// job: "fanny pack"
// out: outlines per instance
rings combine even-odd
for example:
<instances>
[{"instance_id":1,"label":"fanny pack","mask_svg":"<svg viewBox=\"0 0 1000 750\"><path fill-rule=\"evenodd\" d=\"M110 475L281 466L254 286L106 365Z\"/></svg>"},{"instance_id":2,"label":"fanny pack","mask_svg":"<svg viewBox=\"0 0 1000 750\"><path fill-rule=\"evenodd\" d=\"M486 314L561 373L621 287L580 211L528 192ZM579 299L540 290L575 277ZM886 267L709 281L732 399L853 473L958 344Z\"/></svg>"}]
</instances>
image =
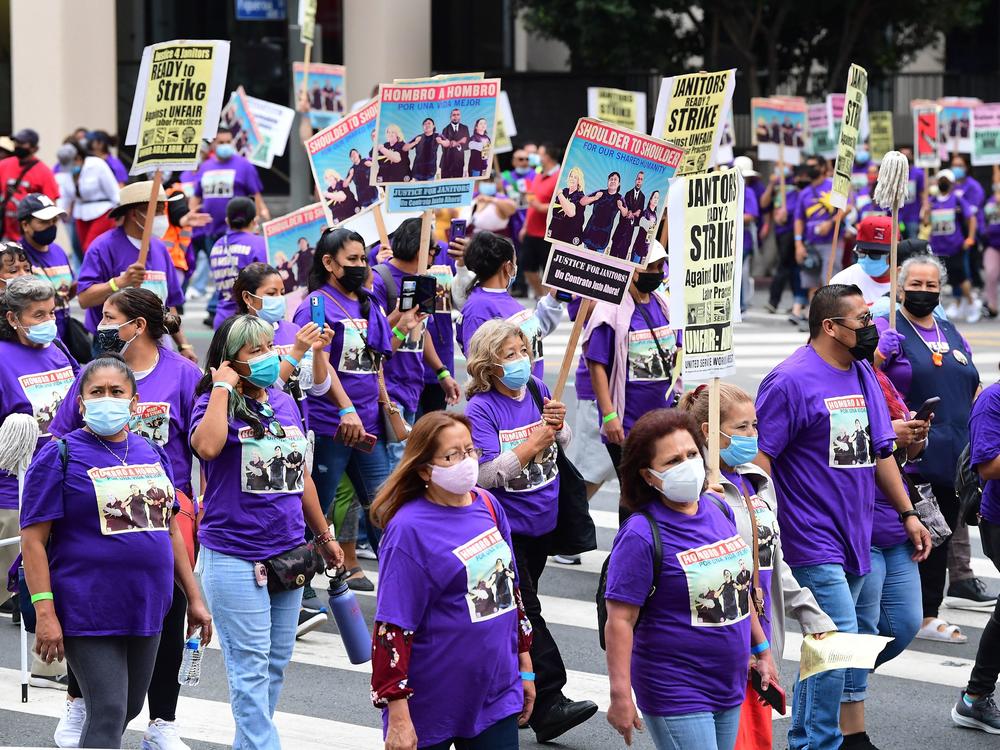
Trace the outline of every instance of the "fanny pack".
<instances>
[{"instance_id":1,"label":"fanny pack","mask_svg":"<svg viewBox=\"0 0 1000 750\"><path fill-rule=\"evenodd\" d=\"M301 588L311 580L315 574L326 570L325 560L315 548L312 542L299 545L292 549L263 561L267 576L267 585L269 593L277 593L283 591L289 591Z\"/></svg>"}]
</instances>

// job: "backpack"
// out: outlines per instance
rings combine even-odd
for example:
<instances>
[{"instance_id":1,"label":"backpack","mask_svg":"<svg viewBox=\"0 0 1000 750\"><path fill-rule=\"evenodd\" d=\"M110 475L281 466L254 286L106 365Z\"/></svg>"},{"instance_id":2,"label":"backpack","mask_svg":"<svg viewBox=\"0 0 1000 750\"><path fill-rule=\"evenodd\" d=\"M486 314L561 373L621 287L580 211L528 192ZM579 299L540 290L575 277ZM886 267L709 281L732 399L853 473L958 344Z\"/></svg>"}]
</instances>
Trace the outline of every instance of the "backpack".
<instances>
[{"instance_id":1,"label":"backpack","mask_svg":"<svg viewBox=\"0 0 1000 750\"><path fill-rule=\"evenodd\" d=\"M982 487L978 473L971 467L971 444L967 444L961 453L957 461L955 481L955 489L959 502L959 520L969 526L978 526L982 497Z\"/></svg>"},{"instance_id":2,"label":"backpack","mask_svg":"<svg viewBox=\"0 0 1000 750\"><path fill-rule=\"evenodd\" d=\"M399 292L397 285L389 267L384 264L375 265L373 269L382 279L384 284L387 301L387 308L384 314L388 315L395 311L398 302Z\"/></svg>"},{"instance_id":3,"label":"backpack","mask_svg":"<svg viewBox=\"0 0 1000 750\"><path fill-rule=\"evenodd\" d=\"M655 593L662 571L663 552L662 547L662 540L658 526L651 514L643 510L635 513L644 517L648 523L651 531L653 544L653 573L650 590L640 611L634 627L638 627L642 617L642 610L649 602ZM599 643L602 650L606 650L605 629L608 617L605 597L607 584L608 568L611 556L610 553L603 563L598 583L596 598ZM723 514L730 520L735 522L733 512L724 501L713 494L709 496Z\"/></svg>"}]
</instances>

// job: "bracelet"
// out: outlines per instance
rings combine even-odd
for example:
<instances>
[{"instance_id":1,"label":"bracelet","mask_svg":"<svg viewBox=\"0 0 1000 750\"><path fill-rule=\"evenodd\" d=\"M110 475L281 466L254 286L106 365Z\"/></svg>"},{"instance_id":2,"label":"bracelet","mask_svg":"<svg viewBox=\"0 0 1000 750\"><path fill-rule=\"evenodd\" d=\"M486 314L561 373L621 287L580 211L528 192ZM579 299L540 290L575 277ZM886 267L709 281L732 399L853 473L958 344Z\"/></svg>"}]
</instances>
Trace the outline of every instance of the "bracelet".
<instances>
[{"instance_id":1,"label":"bracelet","mask_svg":"<svg viewBox=\"0 0 1000 750\"><path fill-rule=\"evenodd\" d=\"M616 411L612 411L602 417L602 424L606 424L613 420L618 418Z\"/></svg>"},{"instance_id":2,"label":"bracelet","mask_svg":"<svg viewBox=\"0 0 1000 750\"><path fill-rule=\"evenodd\" d=\"M52 592L42 592L35 594L31 595L30 600L32 604L34 604L39 601L50 600L50 601L54 599Z\"/></svg>"},{"instance_id":3,"label":"bracelet","mask_svg":"<svg viewBox=\"0 0 1000 750\"><path fill-rule=\"evenodd\" d=\"M535 672L523 672L523 671L519 673L520 677L523 681L535 681L536 677Z\"/></svg>"},{"instance_id":4,"label":"bracelet","mask_svg":"<svg viewBox=\"0 0 1000 750\"><path fill-rule=\"evenodd\" d=\"M189 350L194 350L194 346L193 345L189 343L185 343L185 344L179 346L179 350L183 351L186 350L191 349Z\"/></svg>"},{"instance_id":5,"label":"bracelet","mask_svg":"<svg viewBox=\"0 0 1000 750\"><path fill-rule=\"evenodd\" d=\"M799 242L803 240L803 235L799 234L794 235L794 241Z\"/></svg>"},{"instance_id":6,"label":"bracelet","mask_svg":"<svg viewBox=\"0 0 1000 750\"><path fill-rule=\"evenodd\" d=\"M298 368L300 364L300 360L294 358L290 353L284 356L285 361L286 361L293 365L293 367Z\"/></svg>"},{"instance_id":7,"label":"bracelet","mask_svg":"<svg viewBox=\"0 0 1000 750\"><path fill-rule=\"evenodd\" d=\"M111 278L108 283L113 293L114 292L118 292L119 288L116 282L115 278Z\"/></svg>"},{"instance_id":8,"label":"bracelet","mask_svg":"<svg viewBox=\"0 0 1000 750\"><path fill-rule=\"evenodd\" d=\"M764 641L751 647L751 654L756 656L761 654L766 651L770 649L769 641L765 639Z\"/></svg>"},{"instance_id":9,"label":"bracelet","mask_svg":"<svg viewBox=\"0 0 1000 750\"><path fill-rule=\"evenodd\" d=\"M212 387L213 389L218 388L223 388L229 392L229 394L233 394L234 390L233 386L226 382L221 381L219 382L215 382Z\"/></svg>"},{"instance_id":10,"label":"bracelet","mask_svg":"<svg viewBox=\"0 0 1000 750\"><path fill-rule=\"evenodd\" d=\"M437 380L442 381L451 377L450 371L446 368L442 368L437 374Z\"/></svg>"},{"instance_id":11,"label":"bracelet","mask_svg":"<svg viewBox=\"0 0 1000 750\"><path fill-rule=\"evenodd\" d=\"M900 523L904 523L908 517L917 517L919 520L919 512L912 508L910 509L899 513L899 517Z\"/></svg>"},{"instance_id":12,"label":"bracelet","mask_svg":"<svg viewBox=\"0 0 1000 750\"><path fill-rule=\"evenodd\" d=\"M319 535L314 538L314 545L324 545L329 542L334 540L334 535L329 527L324 533Z\"/></svg>"},{"instance_id":13,"label":"bracelet","mask_svg":"<svg viewBox=\"0 0 1000 750\"><path fill-rule=\"evenodd\" d=\"M356 413L356 409L352 404L351 406L340 409L338 413L341 418L347 415L352 413Z\"/></svg>"},{"instance_id":14,"label":"bracelet","mask_svg":"<svg viewBox=\"0 0 1000 750\"><path fill-rule=\"evenodd\" d=\"M404 333L397 327L393 326L392 330L392 334L398 339L402 342L406 341L408 335Z\"/></svg>"}]
</instances>

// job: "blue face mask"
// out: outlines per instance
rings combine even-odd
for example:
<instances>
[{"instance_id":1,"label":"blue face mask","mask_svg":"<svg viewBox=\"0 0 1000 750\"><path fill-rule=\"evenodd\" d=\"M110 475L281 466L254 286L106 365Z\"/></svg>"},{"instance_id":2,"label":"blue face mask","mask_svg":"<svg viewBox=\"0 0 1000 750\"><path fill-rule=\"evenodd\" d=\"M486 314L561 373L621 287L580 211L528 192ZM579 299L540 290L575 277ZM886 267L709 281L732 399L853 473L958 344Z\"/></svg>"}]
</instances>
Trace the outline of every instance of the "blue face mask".
<instances>
[{"instance_id":1,"label":"blue face mask","mask_svg":"<svg viewBox=\"0 0 1000 750\"><path fill-rule=\"evenodd\" d=\"M517 267L515 265L511 276L508 281L507 291L509 292L512 288L516 280L518 273Z\"/></svg>"},{"instance_id":2,"label":"blue face mask","mask_svg":"<svg viewBox=\"0 0 1000 750\"><path fill-rule=\"evenodd\" d=\"M500 380L506 387L514 390L518 390L526 385L531 375L531 366L528 358L524 357L514 361L505 363L502 365L504 373Z\"/></svg>"},{"instance_id":3,"label":"blue face mask","mask_svg":"<svg viewBox=\"0 0 1000 750\"><path fill-rule=\"evenodd\" d=\"M221 161L226 161L232 158L236 154L235 147L230 143L222 143L217 146L215 150L215 154Z\"/></svg>"},{"instance_id":4,"label":"blue face mask","mask_svg":"<svg viewBox=\"0 0 1000 750\"><path fill-rule=\"evenodd\" d=\"M109 397L83 400L85 423L90 430L99 436L108 437L118 434L129 422L131 415L131 399Z\"/></svg>"},{"instance_id":5,"label":"blue face mask","mask_svg":"<svg viewBox=\"0 0 1000 750\"><path fill-rule=\"evenodd\" d=\"M256 313L261 319L272 324L284 319L286 312L286 302L284 296L262 296L250 295L261 300L262 306Z\"/></svg>"},{"instance_id":6,"label":"blue face mask","mask_svg":"<svg viewBox=\"0 0 1000 750\"><path fill-rule=\"evenodd\" d=\"M889 269L889 264L886 255L882 254L877 257L873 257L866 255L858 255L858 264L866 274L873 278L885 275Z\"/></svg>"},{"instance_id":7,"label":"blue face mask","mask_svg":"<svg viewBox=\"0 0 1000 750\"><path fill-rule=\"evenodd\" d=\"M956 181L963 180L966 176L966 171L965 167L959 166L952 166L951 169Z\"/></svg>"},{"instance_id":8,"label":"blue face mask","mask_svg":"<svg viewBox=\"0 0 1000 750\"><path fill-rule=\"evenodd\" d=\"M253 385L262 388L267 388L273 385L279 376L280 366L280 360L278 354L273 351L253 358L245 362L236 361L250 366L250 374L246 376L241 376Z\"/></svg>"},{"instance_id":9,"label":"blue face mask","mask_svg":"<svg viewBox=\"0 0 1000 750\"><path fill-rule=\"evenodd\" d=\"M860 150L856 153L855 158L856 162L860 164L867 164L870 160L870 153L866 150Z\"/></svg>"},{"instance_id":10,"label":"blue face mask","mask_svg":"<svg viewBox=\"0 0 1000 750\"><path fill-rule=\"evenodd\" d=\"M52 342L56 337L58 332L55 320L51 320L43 323L23 327L25 334L29 341L41 345L46 345Z\"/></svg>"},{"instance_id":11,"label":"blue face mask","mask_svg":"<svg viewBox=\"0 0 1000 750\"><path fill-rule=\"evenodd\" d=\"M730 438L730 445L720 450L720 457L728 466L733 467L748 463L754 459L758 453L758 438L740 435L734 435L730 436L722 433L720 433Z\"/></svg>"},{"instance_id":12,"label":"blue face mask","mask_svg":"<svg viewBox=\"0 0 1000 750\"><path fill-rule=\"evenodd\" d=\"M528 161L531 166L536 168L541 165L541 159L538 153L532 153L528 155Z\"/></svg>"},{"instance_id":13,"label":"blue face mask","mask_svg":"<svg viewBox=\"0 0 1000 750\"><path fill-rule=\"evenodd\" d=\"M483 195L491 196L495 196L497 193L497 187L495 183L489 182L484 182L479 185L478 192Z\"/></svg>"}]
</instances>

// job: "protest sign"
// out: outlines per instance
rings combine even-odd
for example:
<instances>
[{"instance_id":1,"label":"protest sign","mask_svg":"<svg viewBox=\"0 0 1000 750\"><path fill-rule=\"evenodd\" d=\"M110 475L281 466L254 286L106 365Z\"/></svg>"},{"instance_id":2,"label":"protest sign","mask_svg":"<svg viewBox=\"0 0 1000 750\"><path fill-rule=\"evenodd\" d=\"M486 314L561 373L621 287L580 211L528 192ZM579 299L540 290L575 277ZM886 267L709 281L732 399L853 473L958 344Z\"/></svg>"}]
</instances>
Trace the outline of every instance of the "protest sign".
<instances>
[{"instance_id":1,"label":"protest sign","mask_svg":"<svg viewBox=\"0 0 1000 750\"><path fill-rule=\"evenodd\" d=\"M380 198L379 189L371 184L370 173L373 163L372 155L379 101L373 98L363 108L351 113L315 135L304 143L318 192L330 212L332 224L336 225L376 205Z\"/></svg>"},{"instance_id":2,"label":"protest sign","mask_svg":"<svg viewBox=\"0 0 1000 750\"><path fill-rule=\"evenodd\" d=\"M849 70L838 144L838 152L833 177L833 188L830 198L831 205L836 208L845 209L851 188L851 178L856 150L859 140L862 113L867 92L868 78L865 69L853 63Z\"/></svg>"},{"instance_id":3,"label":"protest sign","mask_svg":"<svg viewBox=\"0 0 1000 750\"><path fill-rule=\"evenodd\" d=\"M646 94L641 92L628 91L615 88L595 87L588 87L587 91L588 107L588 117L599 119L605 122L640 132L645 132L647 127L646 112Z\"/></svg>"},{"instance_id":4,"label":"protest sign","mask_svg":"<svg viewBox=\"0 0 1000 750\"><path fill-rule=\"evenodd\" d=\"M951 154L960 152L967 153L971 152L973 145L971 135L971 109L983 103L978 98L966 97L943 97L937 101L938 109L939 141L939 152L942 159L949 159Z\"/></svg>"},{"instance_id":5,"label":"protest sign","mask_svg":"<svg viewBox=\"0 0 1000 750\"><path fill-rule=\"evenodd\" d=\"M834 155L830 158L836 158L837 145L839 141L845 100L845 93L834 93L827 96L826 103L831 125L831 135L834 146ZM865 98L862 109L859 131L861 141L868 139L870 129L867 106L867 98Z\"/></svg>"},{"instance_id":6,"label":"protest sign","mask_svg":"<svg viewBox=\"0 0 1000 750\"><path fill-rule=\"evenodd\" d=\"M222 111L220 117L220 123L232 133L234 149L242 156L253 161L261 156L266 157L267 147L258 130L254 117L250 112L243 86L239 86L236 91L231 93L229 101Z\"/></svg>"},{"instance_id":7,"label":"protest sign","mask_svg":"<svg viewBox=\"0 0 1000 750\"><path fill-rule=\"evenodd\" d=\"M343 66L317 63L310 63L308 67L308 79L306 80L304 63L293 62L293 78L296 101L305 93L308 100L310 121L314 129L322 129L327 127L340 117L345 110L346 70Z\"/></svg>"},{"instance_id":8,"label":"protest sign","mask_svg":"<svg viewBox=\"0 0 1000 750\"><path fill-rule=\"evenodd\" d=\"M800 670L799 679L804 680L823 671L850 668L869 670L874 668L877 657L893 638L884 636L838 632L831 632L820 640L810 635L803 636L800 653Z\"/></svg>"},{"instance_id":9,"label":"protest sign","mask_svg":"<svg viewBox=\"0 0 1000 750\"><path fill-rule=\"evenodd\" d=\"M497 102L497 117L493 150L493 154L510 153L513 149L511 138L517 135L516 125L514 120L507 93L501 89Z\"/></svg>"},{"instance_id":10,"label":"protest sign","mask_svg":"<svg viewBox=\"0 0 1000 750\"><path fill-rule=\"evenodd\" d=\"M450 180L443 182L431 182L427 183L413 182L392 184L385 186L386 206L389 213L409 212L443 208L458 208L471 205L475 191L475 180Z\"/></svg>"},{"instance_id":11,"label":"protest sign","mask_svg":"<svg viewBox=\"0 0 1000 750\"><path fill-rule=\"evenodd\" d=\"M235 7L235 16L237 20L258 21L285 20L287 12L286 0L236 0Z\"/></svg>"},{"instance_id":12,"label":"protest sign","mask_svg":"<svg viewBox=\"0 0 1000 750\"><path fill-rule=\"evenodd\" d=\"M939 131L937 105L933 102L925 101L921 102L915 101L911 104L914 126L914 166L922 168L938 168L942 162L938 146Z\"/></svg>"},{"instance_id":13,"label":"protest sign","mask_svg":"<svg viewBox=\"0 0 1000 750\"><path fill-rule=\"evenodd\" d=\"M669 213L670 319L676 327L684 328L684 355L683 378L697 380L725 377L735 372L735 356L733 348L733 323L739 321L739 295L742 273L744 179L738 170L729 169L705 175L690 176L675 181L669 192Z\"/></svg>"},{"instance_id":14,"label":"protest sign","mask_svg":"<svg viewBox=\"0 0 1000 750\"><path fill-rule=\"evenodd\" d=\"M889 111L869 112L870 133L869 138L869 150L873 162L880 163L884 155L890 151L894 150L893 113Z\"/></svg>"},{"instance_id":15,"label":"protest sign","mask_svg":"<svg viewBox=\"0 0 1000 750\"><path fill-rule=\"evenodd\" d=\"M684 152L684 158L677 170L678 175L692 174L705 171L713 162L715 152L722 136L726 113L730 110L735 78L735 69L716 72L675 76L662 79L655 113L652 133L656 137L669 142Z\"/></svg>"},{"instance_id":16,"label":"protest sign","mask_svg":"<svg viewBox=\"0 0 1000 750\"><path fill-rule=\"evenodd\" d=\"M137 146L130 174L135 175L154 171L162 167L178 171L198 168L201 140L212 140L216 133L222 104L229 57L229 42L213 40L195 41L178 40L151 45L145 48L141 59L129 125L125 143Z\"/></svg>"},{"instance_id":17,"label":"protest sign","mask_svg":"<svg viewBox=\"0 0 1000 750\"><path fill-rule=\"evenodd\" d=\"M317 0L299 0L297 21L300 29L300 39L301 43L310 47L313 45L315 32L315 18L317 7ZM312 74L311 65L310 67L310 75Z\"/></svg>"},{"instance_id":18,"label":"protest sign","mask_svg":"<svg viewBox=\"0 0 1000 750\"><path fill-rule=\"evenodd\" d=\"M731 164L734 158L735 134L735 130L732 110L730 109L727 113L720 142L715 154L713 166L718 165L726 165Z\"/></svg>"},{"instance_id":19,"label":"protest sign","mask_svg":"<svg viewBox=\"0 0 1000 750\"><path fill-rule=\"evenodd\" d=\"M783 162L794 166L801 162L801 152L804 148L807 129L807 106L804 100L788 98L772 97L751 99L752 144L756 146L759 161Z\"/></svg>"},{"instance_id":20,"label":"protest sign","mask_svg":"<svg viewBox=\"0 0 1000 750\"><path fill-rule=\"evenodd\" d=\"M807 109L808 127L811 144L809 152L823 156L826 159L835 159L837 151L836 142L832 136L830 112L826 102L815 104L810 104Z\"/></svg>"},{"instance_id":21,"label":"protest sign","mask_svg":"<svg viewBox=\"0 0 1000 750\"><path fill-rule=\"evenodd\" d=\"M249 96L245 97L247 106L266 149L264 153L251 158L254 164L266 168L270 168L273 162L274 157L283 155L287 145L291 128L295 117L295 111L291 108Z\"/></svg>"},{"instance_id":22,"label":"protest sign","mask_svg":"<svg viewBox=\"0 0 1000 750\"><path fill-rule=\"evenodd\" d=\"M973 166L979 166L1000 164L1000 104L992 103L979 105L972 109L971 126L971 138L973 145L971 153L971 162Z\"/></svg>"},{"instance_id":23,"label":"protest sign","mask_svg":"<svg viewBox=\"0 0 1000 750\"><path fill-rule=\"evenodd\" d=\"M330 226L323 204L314 203L291 212L283 216L264 223L262 229L267 251L268 263L277 270L283 281L285 294L289 293L298 287L306 287L308 280L308 276L312 263L315 246L325 228Z\"/></svg>"},{"instance_id":24,"label":"protest sign","mask_svg":"<svg viewBox=\"0 0 1000 750\"><path fill-rule=\"evenodd\" d=\"M597 256L591 253L558 245L554 245L551 249L546 267L543 274L543 284L566 292L598 301L618 305L628 291L634 267L623 261L607 256Z\"/></svg>"},{"instance_id":25,"label":"protest sign","mask_svg":"<svg viewBox=\"0 0 1000 750\"><path fill-rule=\"evenodd\" d=\"M590 118L582 118L578 122L566 150L558 182L548 211L546 237L550 242L614 257L638 265L644 265L649 243L662 216L669 182L682 162L683 151L671 143Z\"/></svg>"}]
</instances>

